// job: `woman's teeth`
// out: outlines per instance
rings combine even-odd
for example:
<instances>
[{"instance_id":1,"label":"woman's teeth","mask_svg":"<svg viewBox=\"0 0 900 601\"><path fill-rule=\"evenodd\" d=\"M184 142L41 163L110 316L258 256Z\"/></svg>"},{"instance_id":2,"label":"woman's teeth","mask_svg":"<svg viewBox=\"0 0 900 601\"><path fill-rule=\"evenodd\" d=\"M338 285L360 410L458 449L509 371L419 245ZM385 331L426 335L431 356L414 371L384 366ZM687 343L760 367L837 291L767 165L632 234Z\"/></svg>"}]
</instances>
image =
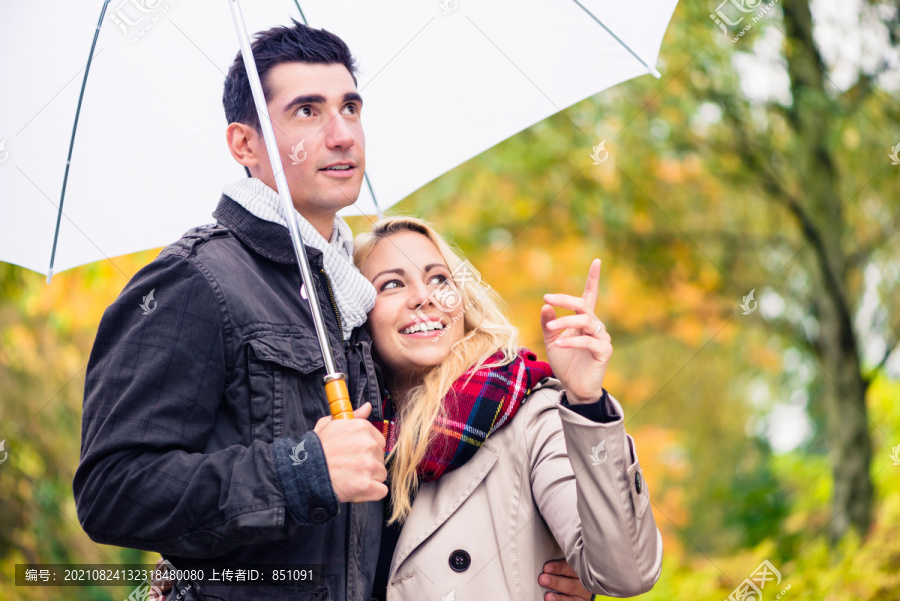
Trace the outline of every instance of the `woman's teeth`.
<instances>
[{"instance_id":1,"label":"woman's teeth","mask_svg":"<svg viewBox=\"0 0 900 601\"><path fill-rule=\"evenodd\" d=\"M444 326L441 322L423 322L405 329L400 332L403 334L412 334L418 332L430 331L439 329L442 330Z\"/></svg>"}]
</instances>

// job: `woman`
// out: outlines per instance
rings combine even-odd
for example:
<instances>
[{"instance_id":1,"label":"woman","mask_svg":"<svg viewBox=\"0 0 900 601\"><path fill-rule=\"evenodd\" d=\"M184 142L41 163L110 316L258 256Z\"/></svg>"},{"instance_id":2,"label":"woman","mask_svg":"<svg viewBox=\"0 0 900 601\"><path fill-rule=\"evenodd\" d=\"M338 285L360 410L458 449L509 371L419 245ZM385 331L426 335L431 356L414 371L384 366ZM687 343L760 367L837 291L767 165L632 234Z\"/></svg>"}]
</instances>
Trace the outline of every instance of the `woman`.
<instances>
[{"instance_id":1,"label":"woman","mask_svg":"<svg viewBox=\"0 0 900 601\"><path fill-rule=\"evenodd\" d=\"M474 273L426 222L411 218L393 218L378 222L371 233L357 237L354 261L376 288L376 302L367 322L389 394L384 403L386 450L390 490L375 594L392 601L489 599L493 601L542 599L545 591L533 581L545 559L564 555L588 591L611 596L633 596L650 590L660 575L662 548L631 437L624 432L622 408L601 386L612 350L609 334L594 313L601 262L593 261L583 297L546 294L541 319L549 366L517 346L517 333L499 308L498 296L472 277ZM553 306L576 312L557 319ZM322 418L316 430L332 418Z\"/></svg>"}]
</instances>

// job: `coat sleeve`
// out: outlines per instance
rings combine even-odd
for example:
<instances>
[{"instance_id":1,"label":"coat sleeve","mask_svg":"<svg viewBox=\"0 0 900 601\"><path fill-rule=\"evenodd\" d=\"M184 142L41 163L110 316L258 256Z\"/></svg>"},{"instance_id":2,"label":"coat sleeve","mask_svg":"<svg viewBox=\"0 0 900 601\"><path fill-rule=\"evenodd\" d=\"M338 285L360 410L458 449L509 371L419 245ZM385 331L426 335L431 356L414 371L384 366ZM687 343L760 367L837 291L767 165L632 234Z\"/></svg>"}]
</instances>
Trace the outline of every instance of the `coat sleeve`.
<instances>
[{"instance_id":1,"label":"coat sleeve","mask_svg":"<svg viewBox=\"0 0 900 601\"><path fill-rule=\"evenodd\" d=\"M662 559L662 540L649 505L649 491L643 477L632 437L625 432L622 406L610 395L608 400L618 419L604 423L593 421L560 404L560 390L546 387L531 393L534 398L525 403L529 417L525 432L531 468L531 484L535 503L565 555L568 563L579 576L582 584L590 592L615 597L629 597L648 592L660 577Z\"/></svg>"},{"instance_id":2,"label":"coat sleeve","mask_svg":"<svg viewBox=\"0 0 900 601\"><path fill-rule=\"evenodd\" d=\"M97 542L196 558L215 557L239 547L288 537L298 524L323 523L340 511L317 435L309 431L303 438L308 457L303 466L303 482L288 460L289 449L300 440L278 439L271 443L242 440L233 422L235 411L224 408L229 362L226 336L230 327L212 285L188 257L166 252L136 274L103 315L87 367L83 408L81 458L73 484L78 517L86 533Z\"/></svg>"}]
</instances>

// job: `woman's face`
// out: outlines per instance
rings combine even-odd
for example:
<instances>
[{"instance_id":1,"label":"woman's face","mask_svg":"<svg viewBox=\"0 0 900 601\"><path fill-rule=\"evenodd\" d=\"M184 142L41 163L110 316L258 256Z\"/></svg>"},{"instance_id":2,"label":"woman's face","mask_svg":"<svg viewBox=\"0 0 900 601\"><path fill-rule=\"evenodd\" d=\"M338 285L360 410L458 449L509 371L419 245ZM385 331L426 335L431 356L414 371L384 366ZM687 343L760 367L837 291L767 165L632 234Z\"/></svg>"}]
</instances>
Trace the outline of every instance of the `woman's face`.
<instances>
[{"instance_id":1,"label":"woman's face","mask_svg":"<svg viewBox=\"0 0 900 601\"><path fill-rule=\"evenodd\" d=\"M392 235L377 242L361 270L364 276L374 285L377 295L374 307L369 314L367 323L378 357L392 376L410 377L426 368L437 365L447 358L453 345L465 335L462 315L463 303L457 302L452 309L441 305L440 300L449 287L458 294L449 269L438 249L425 235L416 232L404 231ZM429 328L421 329L427 324Z\"/></svg>"}]
</instances>

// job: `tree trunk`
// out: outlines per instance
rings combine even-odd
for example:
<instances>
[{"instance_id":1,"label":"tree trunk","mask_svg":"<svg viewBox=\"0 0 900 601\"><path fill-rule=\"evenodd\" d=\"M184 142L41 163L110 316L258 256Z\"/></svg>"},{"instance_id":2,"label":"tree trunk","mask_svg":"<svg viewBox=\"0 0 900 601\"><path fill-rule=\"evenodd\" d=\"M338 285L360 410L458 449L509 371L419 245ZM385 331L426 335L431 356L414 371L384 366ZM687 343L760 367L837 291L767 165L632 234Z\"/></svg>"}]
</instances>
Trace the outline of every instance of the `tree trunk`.
<instances>
[{"instance_id":1,"label":"tree trunk","mask_svg":"<svg viewBox=\"0 0 900 601\"><path fill-rule=\"evenodd\" d=\"M832 542L839 540L851 527L864 537L870 525L873 499L873 486L869 475L872 450L865 399L867 385L862 373L848 293L846 258L842 244L847 226L841 209L845 203L840 180L828 141L833 132L828 118L837 108L825 88L826 70L812 36L812 22L808 0L788 0L783 4L786 39L785 50L793 102L787 114L799 141L797 151L800 198L785 202L799 224L814 256L813 273L816 279L814 304L820 328L819 338L814 345L825 382L823 400L825 404L834 481L833 510L830 532Z\"/></svg>"}]
</instances>

